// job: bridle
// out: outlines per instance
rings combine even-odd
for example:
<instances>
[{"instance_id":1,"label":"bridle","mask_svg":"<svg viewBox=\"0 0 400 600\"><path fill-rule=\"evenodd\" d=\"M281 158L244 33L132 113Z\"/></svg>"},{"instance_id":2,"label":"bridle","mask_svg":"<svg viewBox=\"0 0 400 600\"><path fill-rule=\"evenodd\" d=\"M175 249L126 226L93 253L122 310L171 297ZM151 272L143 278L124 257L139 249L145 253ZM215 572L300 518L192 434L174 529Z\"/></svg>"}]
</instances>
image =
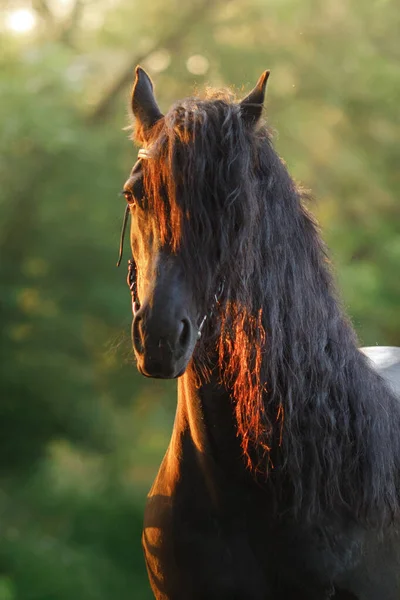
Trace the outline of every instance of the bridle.
<instances>
[{"instance_id":1,"label":"bridle","mask_svg":"<svg viewBox=\"0 0 400 600\"><path fill-rule=\"evenodd\" d=\"M141 306L138 299L137 286L137 267L133 255L128 261L127 286L128 284L132 299L132 310L134 317ZM203 316L198 326L197 338L200 338L207 319L211 319L214 314L216 309L220 302L224 289L224 278L222 278L219 283L217 291L214 296L211 306L207 314ZM127 205L124 213L120 237L119 252L118 258L116 266L119 267L121 263L123 255L125 235L130 212L130 207ZM138 159L147 159L151 157L150 153L147 149L141 148L138 153Z\"/></svg>"}]
</instances>

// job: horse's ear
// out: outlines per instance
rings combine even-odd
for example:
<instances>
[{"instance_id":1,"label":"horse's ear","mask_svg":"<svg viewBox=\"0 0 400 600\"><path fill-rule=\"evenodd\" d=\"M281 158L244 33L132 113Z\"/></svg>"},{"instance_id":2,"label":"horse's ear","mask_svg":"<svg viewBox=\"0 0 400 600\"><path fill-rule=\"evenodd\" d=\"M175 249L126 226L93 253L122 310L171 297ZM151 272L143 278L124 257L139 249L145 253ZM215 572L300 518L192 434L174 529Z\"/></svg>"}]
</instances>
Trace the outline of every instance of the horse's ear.
<instances>
[{"instance_id":1,"label":"horse's ear","mask_svg":"<svg viewBox=\"0 0 400 600\"><path fill-rule=\"evenodd\" d=\"M151 80L147 73L138 65L135 72L136 76L132 91L131 104L132 111L134 116L138 122L139 129L142 129L144 133L152 127L163 116L157 104L153 91L153 85Z\"/></svg>"},{"instance_id":2,"label":"horse's ear","mask_svg":"<svg viewBox=\"0 0 400 600\"><path fill-rule=\"evenodd\" d=\"M257 123L262 113L266 87L267 82L270 74L270 70L265 70L258 80L256 85L254 88L240 103L241 112L244 120L253 125Z\"/></svg>"}]
</instances>

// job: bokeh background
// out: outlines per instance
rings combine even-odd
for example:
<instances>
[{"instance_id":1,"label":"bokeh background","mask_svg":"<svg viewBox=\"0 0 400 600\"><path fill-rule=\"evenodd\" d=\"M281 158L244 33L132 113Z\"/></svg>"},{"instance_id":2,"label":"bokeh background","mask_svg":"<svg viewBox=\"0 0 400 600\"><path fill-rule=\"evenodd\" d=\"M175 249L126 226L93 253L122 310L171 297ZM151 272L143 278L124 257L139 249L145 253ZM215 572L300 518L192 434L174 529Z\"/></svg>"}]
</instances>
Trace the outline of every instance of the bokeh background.
<instances>
[{"instance_id":1,"label":"bokeh background","mask_svg":"<svg viewBox=\"0 0 400 600\"><path fill-rule=\"evenodd\" d=\"M125 283L125 267L115 268L124 200L118 193L137 155L124 127L129 123L128 100L135 65L140 62L153 77L161 107L207 86L235 86L239 94L249 90L265 67L271 69L266 116L276 132L276 144L295 178L311 189L316 199L311 208L320 221L335 265L342 296L363 345L400 345L400 325L398 317L400 245L399 233L400 95L400 5L394 0L109 0L12 0L1 3L0 266L1 379L0 416L0 600L151 599L140 544L143 503L169 439L175 404L175 384L144 380L135 373L129 338L130 298Z\"/></svg>"}]
</instances>

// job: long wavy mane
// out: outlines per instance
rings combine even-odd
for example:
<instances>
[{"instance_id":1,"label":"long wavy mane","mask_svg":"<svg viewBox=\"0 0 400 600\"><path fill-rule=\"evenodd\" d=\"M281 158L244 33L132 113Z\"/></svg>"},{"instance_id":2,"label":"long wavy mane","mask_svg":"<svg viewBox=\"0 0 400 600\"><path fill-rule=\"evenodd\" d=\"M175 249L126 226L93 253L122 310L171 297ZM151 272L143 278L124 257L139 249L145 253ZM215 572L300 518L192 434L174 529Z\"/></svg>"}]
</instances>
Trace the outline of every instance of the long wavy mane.
<instances>
[{"instance_id":1,"label":"long wavy mane","mask_svg":"<svg viewBox=\"0 0 400 600\"><path fill-rule=\"evenodd\" d=\"M305 195L294 183L272 145L271 136L265 125L250 126L244 122L239 107L227 93L220 92L202 99L190 98L175 105L152 129L145 141L154 157L143 162L145 192L158 219L161 240L182 256L198 305L206 313L220 280L224 281L224 293L215 322L211 323L195 358L198 363L203 356L209 368L217 368L235 403L237 426L245 459L259 481L266 485L272 482L278 500L287 500L294 514L315 520L328 511L337 514L347 513L362 521L382 525L392 520L399 511L400 405L358 350L355 335L337 300L326 252L315 223L305 207ZM136 140L143 143L143 132L136 130Z\"/></svg>"}]
</instances>

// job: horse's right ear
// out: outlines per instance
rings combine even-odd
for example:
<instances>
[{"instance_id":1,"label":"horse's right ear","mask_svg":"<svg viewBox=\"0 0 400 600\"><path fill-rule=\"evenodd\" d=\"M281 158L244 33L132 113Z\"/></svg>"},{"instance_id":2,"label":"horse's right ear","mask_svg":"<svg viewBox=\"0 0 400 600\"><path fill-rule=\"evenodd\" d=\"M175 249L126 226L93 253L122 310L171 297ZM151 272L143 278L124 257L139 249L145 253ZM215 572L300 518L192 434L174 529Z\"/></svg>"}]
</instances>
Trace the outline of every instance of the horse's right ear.
<instances>
[{"instance_id":1,"label":"horse's right ear","mask_svg":"<svg viewBox=\"0 0 400 600\"><path fill-rule=\"evenodd\" d=\"M151 80L147 73L139 66L136 66L136 76L132 91L131 102L131 106L133 114L137 121L138 129L143 131L144 134L163 116L157 104L153 91L153 85Z\"/></svg>"},{"instance_id":2,"label":"horse's right ear","mask_svg":"<svg viewBox=\"0 0 400 600\"><path fill-rule=\"evenodd\" d=\"M262 113L266 87L270 72L269 70L265 70L258 80L256 85L252 91L240 102L241 113L244 120L250 124L255 125L261 116Z\"/></svg>"}]
</instances>

